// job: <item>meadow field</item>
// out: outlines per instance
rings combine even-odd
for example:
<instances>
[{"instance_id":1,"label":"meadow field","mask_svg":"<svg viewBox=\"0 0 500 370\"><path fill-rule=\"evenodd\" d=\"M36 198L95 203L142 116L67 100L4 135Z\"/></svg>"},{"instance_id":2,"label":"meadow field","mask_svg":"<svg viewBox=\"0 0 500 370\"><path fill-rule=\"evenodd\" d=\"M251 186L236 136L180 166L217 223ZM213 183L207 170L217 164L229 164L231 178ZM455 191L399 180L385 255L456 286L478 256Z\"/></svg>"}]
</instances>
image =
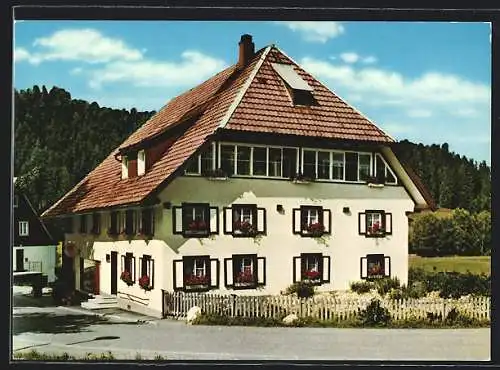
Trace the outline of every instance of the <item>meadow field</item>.
<instances>
[{"instance_id":1,"label":"meadow field","mask_svg":"<svg viewBox=\"0 0 500 370\"><path fill-rule=\"evenodd\" d=\"M491 270L491 256L461 256L439 257L421 257L413 255L410 255L409 260L409 268L422 268L427 271L448 272L454 271L464 273L468 271L475 274L479 274L484 273L490 276Z\"/></svg>"}]
</instances>

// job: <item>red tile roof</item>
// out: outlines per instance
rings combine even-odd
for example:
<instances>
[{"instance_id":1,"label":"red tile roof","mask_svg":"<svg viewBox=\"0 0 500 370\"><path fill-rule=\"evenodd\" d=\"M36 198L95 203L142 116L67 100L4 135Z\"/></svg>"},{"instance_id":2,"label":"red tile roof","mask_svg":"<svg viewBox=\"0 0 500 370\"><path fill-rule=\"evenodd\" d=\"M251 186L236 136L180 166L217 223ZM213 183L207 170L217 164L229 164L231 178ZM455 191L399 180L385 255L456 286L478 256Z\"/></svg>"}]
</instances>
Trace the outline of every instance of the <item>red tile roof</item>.
<instances>
[{"instance_id":1,"label":"red tile roof","mask_svg":"<svg viewBox=\"0 0 500 370\"><path fill-rule=\"evenodd\" d=\"M89 211L93 209L122 206L139 203L171 179L174 172L196 152L218 128L247 131L290 134L337 139L360 140L388 143L394 141L371 122L303 70L275 47L268 47L257 52L246 67L239 71L236 64L226 69L200 85L173 99L146 123L128 138L96 168L62 198L42 214L42 218ZM194 121L151 167L144 175L127 179L121 179L121 164L115 157L121 149L138 144L167 131L188 116L195 109ZM285 86L271 66L275 62L294 64L296 72L314 88L313 95L320 105L305 107L293 106Z\"/></svg>"}]
</instances>

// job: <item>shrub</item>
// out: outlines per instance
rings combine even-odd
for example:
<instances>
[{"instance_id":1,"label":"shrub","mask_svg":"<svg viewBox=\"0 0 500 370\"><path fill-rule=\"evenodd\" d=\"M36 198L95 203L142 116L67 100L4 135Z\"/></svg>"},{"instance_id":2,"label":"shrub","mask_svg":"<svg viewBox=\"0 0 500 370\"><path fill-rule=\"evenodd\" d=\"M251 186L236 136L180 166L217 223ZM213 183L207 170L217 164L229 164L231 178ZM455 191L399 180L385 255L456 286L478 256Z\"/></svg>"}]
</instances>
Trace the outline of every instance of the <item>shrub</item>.
<instances>
[{"instance_id":1,"label":"shrub","mask_svg":"<svg viewBox=\"0 0 500 370\"><path fill-rule=\"evenodd\" d=\"M366 281L363 281L359 282L352 282L350 285L350 289L354 292L359 293L357 294L362 294L370 292L370 290L374 288L374 284L371 282Z\"/></svg>"},{"instance_id":2,"label":"shrub","mask_svg":"<svg viewBox=\"0 0 500 370\"><path fill-rule=\"evenodd\" d=\"M286 294L292 294L296 293L299 298L307 298L312 297L315 293L315 286L309 282L305 281L299 281L289 286L286 290Z\"/></svg>"},{"instance_id":3,"label":"shrub","mask_svg":"<svg viewBox=\"0 0 500 370\"><path fill-rule=\"evenodd\" d=\"M400 283L399 278L395 277L393 278L384 278L375 280L375 286L378 292L382 297L384 296L392 290L390 289L396 289L400 288Z\"/></svg>"},{"instance_id":4,"label":"shrub","mask_svg":"<svg viewBox=\"0 0 500 370\"><path fill-rule=\"evenodd\" d=\"M364 310L360 311L359 316L360 323L364 326L386 326L390 323L391 319L390 314L387 308L383 307L378 299L372 299L369 305Z\"/></svg>"}]
</instances>

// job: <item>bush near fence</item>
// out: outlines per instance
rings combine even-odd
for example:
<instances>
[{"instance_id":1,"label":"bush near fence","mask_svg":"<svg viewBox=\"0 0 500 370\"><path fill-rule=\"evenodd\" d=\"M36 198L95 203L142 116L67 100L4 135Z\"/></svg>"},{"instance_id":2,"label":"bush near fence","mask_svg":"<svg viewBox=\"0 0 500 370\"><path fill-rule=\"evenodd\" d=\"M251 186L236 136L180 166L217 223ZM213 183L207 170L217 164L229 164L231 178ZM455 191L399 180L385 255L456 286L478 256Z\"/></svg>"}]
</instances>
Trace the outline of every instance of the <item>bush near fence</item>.
<instances>
[{"instance_id":1,"label":"bush near fence","mask_svg":"<svg viewBox=\"0 0 500 370\"><path fill-rule=\"evenodd\" d=\"M164 292L164 315L179 318L184 318L191 307L196 306L200 307L203 314L230 317L265 318L280 320L290 314L295 314L300 318L311 318L319 320L333 320L340 321L353 319L371 303L372 297L359 296L359 298L342 299L332 296L314 296L310 298L299 298L291 295L269 296L243 296L202 293ZM490 297L463 297L459 299L427 297L416 299L396 299L384 298L380 299L381 306L387 309L392 319L397 321L414 320L427 320L431 318L437 320L444 321L451 311L458 313L464 318L469 318L473 320L490 321Z\"/></svg>"}]
</instances>

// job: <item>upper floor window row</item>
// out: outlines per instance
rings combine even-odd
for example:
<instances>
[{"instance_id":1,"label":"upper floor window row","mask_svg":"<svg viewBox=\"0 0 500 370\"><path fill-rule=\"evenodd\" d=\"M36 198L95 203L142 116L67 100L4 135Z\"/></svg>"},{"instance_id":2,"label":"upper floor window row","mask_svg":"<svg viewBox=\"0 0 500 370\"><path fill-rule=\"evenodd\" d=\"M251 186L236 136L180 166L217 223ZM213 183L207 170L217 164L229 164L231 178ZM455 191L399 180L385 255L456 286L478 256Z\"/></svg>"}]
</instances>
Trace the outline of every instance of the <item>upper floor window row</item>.
<instances>
[{"instance_id":1,"label":"upper floor window row","mask_svg":"<svg viewBox=\"0 0 500 370\"><path fill-rule=\"evenodd\" d=\"M370 177L376 177L378 182L390 184L396 184L397 180L395 175L381 155L367 152L356 152L312 149L304 149L300 151L296 148L288 147L254 146L220 143L217 156L216 144L212 143L209 149L190 160L186 169L186 174L210 175L216 168L223 172L225 176L246 176L280 178L290 178L299 173L308 178L333 181L366 182Z\"/></svg>"}]
</instances>

